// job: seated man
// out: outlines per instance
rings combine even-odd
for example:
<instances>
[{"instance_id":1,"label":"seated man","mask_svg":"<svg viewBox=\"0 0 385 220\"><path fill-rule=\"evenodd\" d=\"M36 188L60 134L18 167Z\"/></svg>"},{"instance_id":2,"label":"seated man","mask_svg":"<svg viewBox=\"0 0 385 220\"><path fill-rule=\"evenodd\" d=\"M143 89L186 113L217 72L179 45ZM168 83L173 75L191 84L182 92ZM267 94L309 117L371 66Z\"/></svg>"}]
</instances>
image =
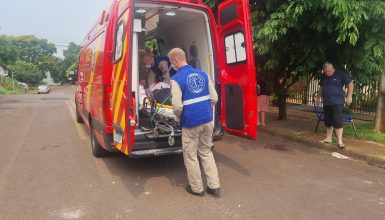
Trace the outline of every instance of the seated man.
<instances>
[{"instance_id":1,"label":"seated man","mask_svg":"<svg viewBox=\"0 0 385 220\"><path fill-rule=\"evenodd\" d=\"M145 70L145 73L144 80L146 80L146 88L151 85L155 82L164 82L168 84L170 84L170 79L176 72L172 67L168 57L162 56L153 56L151 53L145 52L143 53L142 53L140 61Z\"/></svg>"}]
</instances>

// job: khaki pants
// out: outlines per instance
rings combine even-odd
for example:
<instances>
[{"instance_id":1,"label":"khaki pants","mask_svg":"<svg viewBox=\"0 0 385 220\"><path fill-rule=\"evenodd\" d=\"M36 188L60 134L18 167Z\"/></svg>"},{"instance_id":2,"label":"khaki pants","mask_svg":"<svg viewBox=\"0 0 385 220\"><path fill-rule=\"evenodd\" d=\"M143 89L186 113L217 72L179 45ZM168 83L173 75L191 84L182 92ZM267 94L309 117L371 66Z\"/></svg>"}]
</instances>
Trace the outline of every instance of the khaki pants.
<instances>
[{"instance_id":1,"label":"khaki pants","mask_svg":"<svg viewBox=\"0 0 385 220\"><path fill-rule=\"evenodd\" d=\"M182 128L182 137L183 153L184 161L187 171L189 184L194 192L202 192L204 189L202 181L201 172L197 155L199 155L204 171L205 175L207 179L207 183L208 187L212 189L219 188L220 186L217 167L211 150L212 142L213 124L210 122L208 123L191 128Z\"/></svg>"}]
</instances>

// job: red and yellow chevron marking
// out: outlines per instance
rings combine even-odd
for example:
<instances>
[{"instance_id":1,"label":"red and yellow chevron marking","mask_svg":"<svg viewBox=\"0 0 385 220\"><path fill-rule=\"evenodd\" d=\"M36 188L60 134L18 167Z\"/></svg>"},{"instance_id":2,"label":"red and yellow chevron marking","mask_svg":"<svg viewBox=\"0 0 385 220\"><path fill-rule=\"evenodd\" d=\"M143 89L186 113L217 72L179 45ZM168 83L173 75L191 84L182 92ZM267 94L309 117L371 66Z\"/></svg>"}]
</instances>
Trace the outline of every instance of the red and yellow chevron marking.
<instances>
[{"instance_id":1,"label":"red and yellow chevron marking","mask_svg":"<svg viewBox=\"0 0 385 220\"><path fill-rule=\"evenodd\" d=\"M125 119L126 115L124 114L126 109L124 104L124 106L121 105L123 93L125 92L123 90L124 86L124 82L121 82L119 88L117 100L116 104L116 108L114 110L113 115L114 113L113 121L115 124L119 124L121 128L122 128L124 132L126 128L126 124ZM117 149L122 151L122 144L118 143L116 147L117 147ZM124 72L123 77L126 77L126 73L125 74ZM124 138L126 138L125 136Z\"/></svg>"},{"instance_id":2,"label":"red and yellow chevron marking","mask_svg":"<svg viewBox=\"0 0 385 220\"><path fill-rule=\"evenodd\" d=\"M118 63L114 65L113 70L113 78L114 80L112 90L112 107L113 107L112 111L113 115L112 119L114 124L118 124L125 132L126 128L126 116L125 111L126 113L127 95L125 90L124 92L127 76L127 72L128 66L126 57L127 49L128 34L127 30L124 37L122 58ZM123 135L123 144L117 143L115 147L122 152L128 155L128 146L127 135ZM128 11L123 15L125 22L127 22L129 13ZM114 134L117 131L113 130Z\"/></svg>"},{"instance_id":3,"label":"red and yellow chevron marking","mask_svg":"<svg viewBox=\"0 0 385 220\"><path fill-rule=\"evenodd\" d=\"M113 70L113 77L114 81L112 89L112 93L113 105L115 108L120 106L118 105L116 105L117 99L119 93L118 92L117 84L122 81L121 76L122 75L121 73L125 71L127 67L124 65L126 58L127 45L128 35L126 31L123 44L123 52L122 57L119 63L114 65ZM125 21L127 21L128 17L128 10L123 16ZM113 122L116 123L116 118L114 113L114 115ZM123 66L123 71L122 69ZM116 73L115 71L116 69Z\"/></svg>"},{"instance_id":4,"label":"red and yellow chevron marking","mask_svg":"<svg viewBox=\"0 0 385 220\"><path fill-rule=\"evenodd\" d=\"M91 72L90 77L87 88L87 104L86 102L87 109L91 109L90 106L90 100L92 88L92 86L91 86L94 80L95 71L97 64L98 57L99 53L99 48L101 39L99 36L96 41L95 49L94 65L93 70ZM100 28L99 26L99 30L100 32Z\"/></svg>"},{"instance_id":5,"label":"red and yellow chevron marking","mask_svg":"<svg viewBox=\"0 0 385 220\"><path fill-rule=\"evenodd\" d=\"M122 144L118 143L116 147L119 150L128 155L128 152L126 152L128 149L126 142L127 141L123 141L123 143ZM122 114L121 117L120 124L119 124L121 128L122 128L124 132L126 128L126 114ZM125 139L128 137L124 137Z\"/></svg>"}]
</instances>

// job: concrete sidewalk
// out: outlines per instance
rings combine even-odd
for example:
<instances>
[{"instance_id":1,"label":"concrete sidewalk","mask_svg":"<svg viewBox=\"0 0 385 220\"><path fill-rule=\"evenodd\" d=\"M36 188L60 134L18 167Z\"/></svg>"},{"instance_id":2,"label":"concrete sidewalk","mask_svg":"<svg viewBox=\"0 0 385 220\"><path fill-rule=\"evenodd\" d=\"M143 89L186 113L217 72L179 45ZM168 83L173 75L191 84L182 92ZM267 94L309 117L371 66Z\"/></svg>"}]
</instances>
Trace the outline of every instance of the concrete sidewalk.
<instances>
[{"instance_id":1,"label":"concrete sidewalk","mask_svg":"<svg viewBox=\"0 0 385 220\"><path fill-rule=\"evenodd\" d=\"M353 138L348 138L344 137L344 142L347 147L344 149L337 149L335 136L333 143L329 144L320 143L319 141L324 139L325 135L324 131L318 131L318 133L314 133L317 121L315 114L311 112L298 110L298 107L292 106L288 106L288 120L277 120L278 111L278 107L270 107L270 111L267 116L267 127L258 127L258 132L265 132L269 134L283 137L295 141L299 142L309 147L315 147L332 152L337 152L343 155L366 162L366 163L380 167L385 168L385 145L384 145L369 141L360 140ZM355 119L355 123L358 124L364 122ZM320 123L320 128L324 128L323 122ZM351 126L347 124L344 126Z\"/></svg>"}]
</instances>

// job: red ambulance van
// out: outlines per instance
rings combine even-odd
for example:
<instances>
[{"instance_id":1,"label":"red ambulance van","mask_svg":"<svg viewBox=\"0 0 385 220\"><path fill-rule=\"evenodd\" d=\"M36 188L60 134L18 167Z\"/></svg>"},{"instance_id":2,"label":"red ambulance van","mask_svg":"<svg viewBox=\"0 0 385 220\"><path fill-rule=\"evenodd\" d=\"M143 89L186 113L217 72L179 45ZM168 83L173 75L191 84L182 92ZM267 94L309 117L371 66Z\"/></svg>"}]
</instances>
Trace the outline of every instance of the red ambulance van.
<instances>
[{"instance_id":1,"label":"red ambulance van","mask_svg":"<svg viewBox=\"0 0 385 220\"><path fill-rule=\"evenodd\" d=\"M90 131L93 156L100 157L109 152L118 150L131 157L142 157L178 153L182 152L181 143L181 130L178 123L172 117L172 107L164 102L154 101L151 95L141 96L141 79L140 56L141 49L150 43L156 46L160 55L166 56L170 49L177 47L185 49L188 61L207 73L215 84L219 96L219 100L214 110L214 119L215 127L214 138L223 135L223 129L229 133L252 139L256 138L257 113L256 108L256 81L249 6L249 0L227 0L219 5L216 20L211 9L203 4L201 0L112 0L109 10L103 12L99 20L92 28L81 45L79 61L77 88L75 98L77 121L81 123L85 122Z\"/></svg>"}]
</instances>

